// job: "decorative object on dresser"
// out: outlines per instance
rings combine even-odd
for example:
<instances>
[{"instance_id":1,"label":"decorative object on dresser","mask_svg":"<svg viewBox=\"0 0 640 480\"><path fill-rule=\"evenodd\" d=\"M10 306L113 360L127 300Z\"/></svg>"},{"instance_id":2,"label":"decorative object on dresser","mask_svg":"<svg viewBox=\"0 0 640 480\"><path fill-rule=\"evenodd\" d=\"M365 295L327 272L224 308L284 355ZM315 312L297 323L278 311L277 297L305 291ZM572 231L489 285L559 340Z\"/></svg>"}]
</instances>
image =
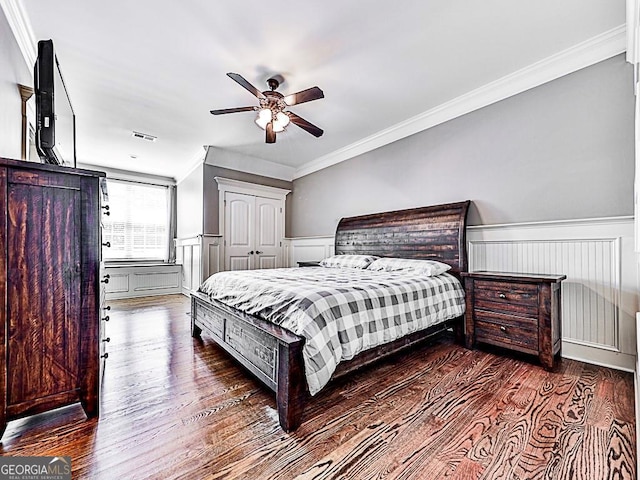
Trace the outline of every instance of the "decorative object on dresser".
<instances>
[{"instance_id":1,"label":"decorative object on dresser","mask_svg":"<svg viewBox=\"0 0 640 480\"><path fill-rule=\"evenodd\" d=\"M10 420L46 411L80 401L88 418L99 414L99 319L100 217L99 180L105 173L4 159L0 159L0 263L0 437Z\"/></svg>"},{"instance_id":2,"label":"decorative object on dresser","mask_svg":"<svg viewBox=\"0 0 640 480\"><path fill-rule=\"evenodd\" d=\"M464 280L466 294L465 343L468 348L473 348L476 342L484 343L537 356L544 367L550 370L555 366L555 356L561 354L561 281L567 278L564 275L507 273L501 272L473 272L461 274Z\"/></svg>"},{"instance_id":3,"label":"decorative object on dresser","mask_svg":"<svg viewBox=\"0 0 640 480\"><path fill-rule=\"evenodd\" d=\"M210 298L205 293L192 293L192 335L197 338L202 332L210 337L258 378L275 392L280 425L286 431L294 430L300 424L305 401L309 396L303 357L304 338L280 326L253 315L249 315ZM335 238L335 254L368 255L403 258L438 260L451 266L449 273L456 277L467 269L466 245L465 237L467 213L470 201L390 212L341 219ZM363 351L352 359L340 363L331 378L336 378L406 348L453 327L456 332L458 340L462 341L463 317L457 317L412 333L386 344Z\"/></svg>"}]
</instances>

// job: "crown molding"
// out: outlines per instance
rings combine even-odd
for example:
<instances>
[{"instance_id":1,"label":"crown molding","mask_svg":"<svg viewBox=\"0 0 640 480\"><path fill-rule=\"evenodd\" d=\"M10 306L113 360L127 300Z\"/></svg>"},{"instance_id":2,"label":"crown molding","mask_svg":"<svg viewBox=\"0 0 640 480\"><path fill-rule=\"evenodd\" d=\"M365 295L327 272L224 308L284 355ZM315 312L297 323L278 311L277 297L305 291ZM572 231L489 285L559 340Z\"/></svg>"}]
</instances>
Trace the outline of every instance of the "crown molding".
<instances>
[{"instance_id":1,"label":"crown molding","mask_svg":"<svg viewBox=\"0 0 640 480\"><path fill-rule=\"evenodd\" d=\"M627 43L626 26L622 25L617 27L501 78L409 119L345 147L311 161L296 170L294 179L299 178L383 146L497 102L612 57L625 51Z\"/></svg>"},{"instance_id":2,"label":"crown molding","mask_svg":"<svg viewBox=\"0 0 640 480\"><path fill-rule=\"evenodd\" d=\"M627 39L627 52L626 57L628 62L634 64L640 63L640 0L626 0L626 19L627 29L626 33Z\"/></svg>"},{"instance_id":3,"label":"crown molding","mask_svg":"<svg viewBox=\"0 0 640 480\"><path fill-rule=\"evenodd\" d=\"M193 173L196 169L204 164L206 156L206 146L202 146L202 151L198 150L198 153L194 156L192 161L188 163L189 167L184 170L182 174L178 175L176 178L176 184L180 183Z\"/></svg>"},{"instance_id":4,"label":"crown molding","mask_svg":"<svg viewBox=\"0 0 640 480\"><path fill-rule=\"evenodd\" d=\"M4 13L29 70L33 68L37 57L36 38L21 0L0 0L0 7Z\"/></svg>"},{"instance_id":5,"label":"crown molding","mask_svg":"<svg viewBox=\"0 0 640 480\"><path fill-rule=\"evenodd\" d=\"M218 190L221 192L229 191L237 193L243 193L251 195L264 195L275 198L280 198L284 199L291 191L291 190L257 184L221 177L214 177L214 178L218 185Z\"/></svg>"}]
</instances>

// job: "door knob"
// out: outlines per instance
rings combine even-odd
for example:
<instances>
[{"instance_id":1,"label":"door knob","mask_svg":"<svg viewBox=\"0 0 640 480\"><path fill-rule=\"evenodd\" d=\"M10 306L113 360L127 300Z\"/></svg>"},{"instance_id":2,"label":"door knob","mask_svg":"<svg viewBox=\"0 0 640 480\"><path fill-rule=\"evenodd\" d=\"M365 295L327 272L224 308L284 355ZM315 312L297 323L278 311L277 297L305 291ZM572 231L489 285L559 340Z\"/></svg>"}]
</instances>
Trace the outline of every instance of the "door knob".
<instances>
[{"instance_id":1,"label":"door knob","mask_svg":"<svg viewBox=\"0 0 640 480\"><path fill-rule=\"evenodd\" d=\"M254 253L253 249L252 251L248 252L249 255L255 254Z\"/></svg>"},{"instance_id":2,"label":"door knob","mask_svg":"<svg viewBox=\"0 0 640 480\"><path fill-rule=\"evenodd\" d=\"M259 254L265 253L262 251L257 251L254 253Z\"/></svg>"}]
</instances>

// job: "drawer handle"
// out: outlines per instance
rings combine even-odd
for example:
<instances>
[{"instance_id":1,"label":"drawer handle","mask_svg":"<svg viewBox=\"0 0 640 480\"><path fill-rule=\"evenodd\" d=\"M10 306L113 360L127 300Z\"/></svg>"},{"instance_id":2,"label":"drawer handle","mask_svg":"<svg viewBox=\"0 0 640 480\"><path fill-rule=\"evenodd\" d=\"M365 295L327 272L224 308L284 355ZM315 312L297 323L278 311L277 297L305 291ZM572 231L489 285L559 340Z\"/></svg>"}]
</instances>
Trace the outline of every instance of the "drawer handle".
<instances>
[{"instance_id":1,"label":"drawer handle","mask_svg":"<svg viewBox=\"0 0 640 480\"><path fill-rule=\"evenodd\" d=\"M108 315L102 318L102 320L106 322L107 322L111 319L110 318Z\"/></svg>"},{"instance_id":2,"label":"drawer handle","mask_svg":"<svg viewBox=\"0 0 640 480\"><path fill-rule=\"evenodd\" d=\"M111 310L111 306L107 306L102 308L104 309L102 310L109 311Z\"/></svg>"},{"instance_id":3,"label":"drawer handle","mask_svg":"<svg viewBox=\"0 0 640 480\"><path fill-rule=\"evenodd\" d=\"M109 282L110 276L111 275L107 274L105 276L104 274L103 280L99 281L102 283L108 284Z\"/></svg>"},{"instance_id":4,"label":"drawer handle","mask_svg":"<svg viewBox=\"0 0 640 480\"><path fill-rule=\"evenodd\" d=\"M108 337L104 339L103 338L102 342L110 342L111 338L110 340L110 337Z\"/></svg>"},{"instance_id":5,"label":"drawer handle","mask_svg":"<svg viewBox=\"0 0 640 480\"><path fill-rule=\"evenodd\" d=\"M508 329L504 326L500 326L500 330L503 332L506 332L507 330Z\"/></svg>"},{"instance_id":6,"label":"drawer handle","mask_svg":"<svg viewBox=\"0 0 640 480\"><path fill-rule=\"evenodd\" d=\"M112 247L111 246L111 244L108 240L107 242L103 242L102 245L108 248Z\"/></svg>"},{"instance_id":7,"label":"drawer handle","mask_svg":"<svg viewBox=\"0 0 640 480\"><path fill-rule=\"evenodd\" d=\"M506 295L504 293L500 293L499 296L499 298L504 299L506 299Z\"/></svg>"},{"instance_id":8,"label":"drawer handle","mask_svg":"<svg viewBox=\"0 0 640 480\"><path fill-rule=\"evenodd\" d=\"M102 355L101 355L100 359L101 358L107 359L109 357L109 353L108 352Z\"/></svg>"}]
</instances>

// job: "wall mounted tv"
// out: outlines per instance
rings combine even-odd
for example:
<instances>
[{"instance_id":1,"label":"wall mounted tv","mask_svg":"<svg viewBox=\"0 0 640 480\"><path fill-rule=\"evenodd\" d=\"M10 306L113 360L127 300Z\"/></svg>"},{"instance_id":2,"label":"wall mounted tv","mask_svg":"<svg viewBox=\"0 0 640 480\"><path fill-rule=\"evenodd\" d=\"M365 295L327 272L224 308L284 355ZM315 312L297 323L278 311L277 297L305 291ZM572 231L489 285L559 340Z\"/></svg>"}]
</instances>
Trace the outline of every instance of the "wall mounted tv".
<instances>
[{"instance_id":1,"label":"wall mounted tv","mask_svg":"<svg viewBox=\"0 0 640 480\"><path fill-rule=\"evenodd\" d=\"M76 166L75 116L54 49L52 40L43 40L38 42L38 55L34 69L34 83L36 110L36 148L42 162L50 164Z\"/></svg>"}]
</instances>

